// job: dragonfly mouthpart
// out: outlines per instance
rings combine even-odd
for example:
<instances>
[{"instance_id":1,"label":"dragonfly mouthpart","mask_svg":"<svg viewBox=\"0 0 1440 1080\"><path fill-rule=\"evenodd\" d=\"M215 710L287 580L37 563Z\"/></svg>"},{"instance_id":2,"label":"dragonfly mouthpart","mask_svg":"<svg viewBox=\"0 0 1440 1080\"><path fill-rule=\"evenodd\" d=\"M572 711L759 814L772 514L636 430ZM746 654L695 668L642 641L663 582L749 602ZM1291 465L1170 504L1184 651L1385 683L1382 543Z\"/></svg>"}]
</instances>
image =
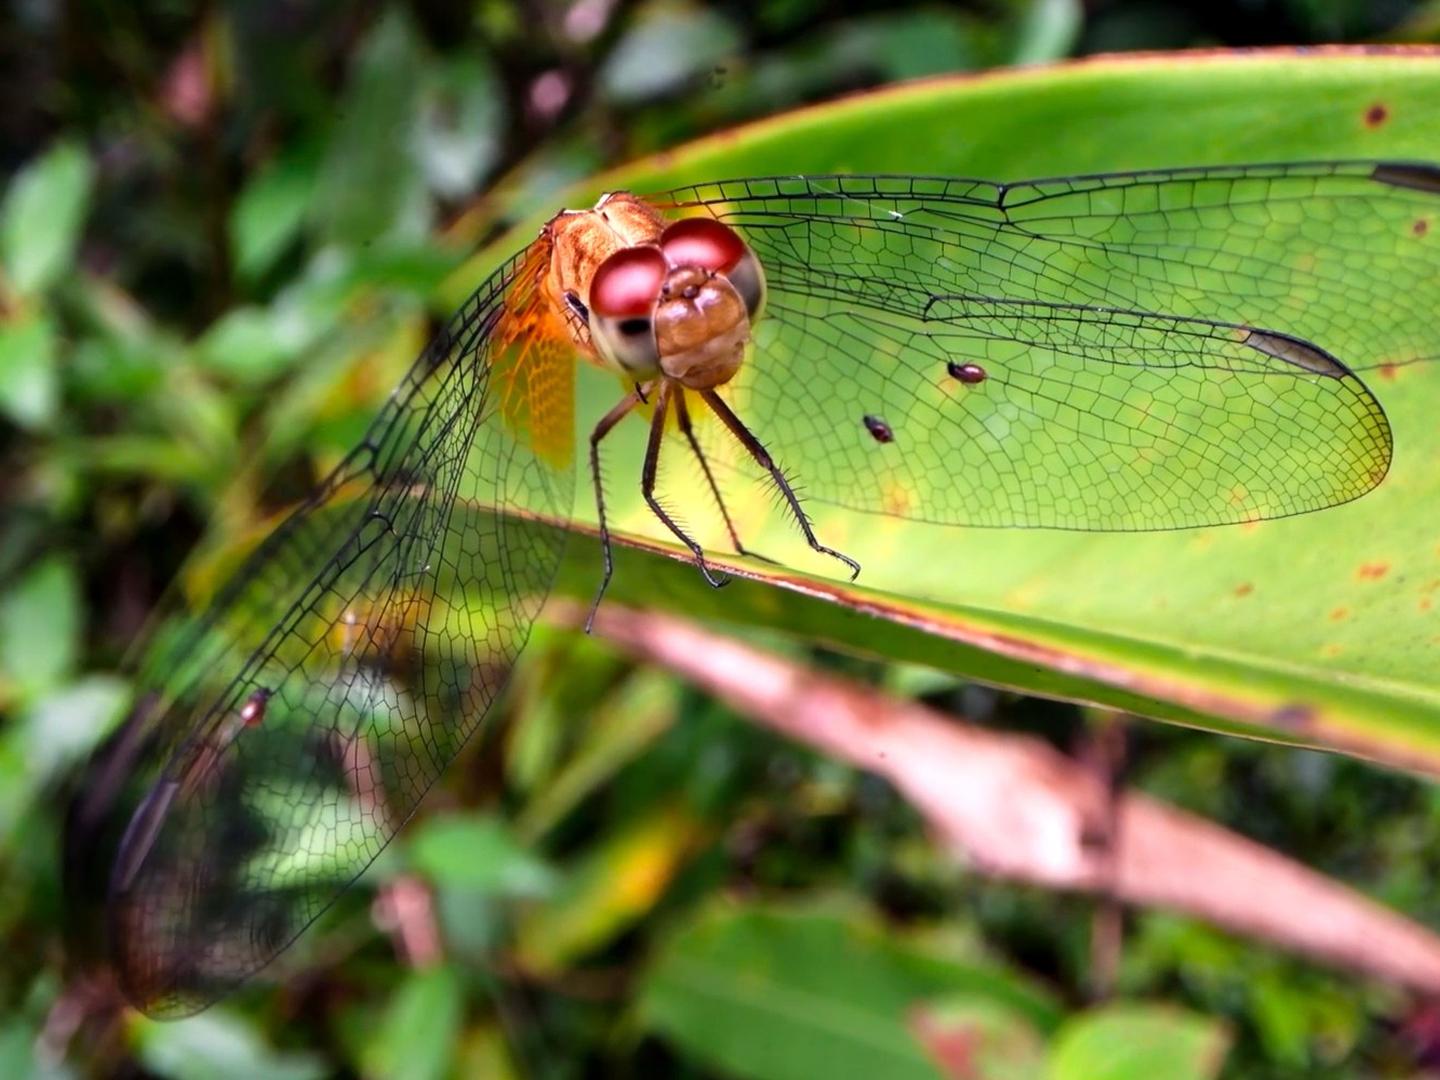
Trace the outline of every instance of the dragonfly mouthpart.
<instances>
[{"instance_id":1,"label":"dragonfly mouthpart","mask_svg":"<svg viewBox=\"0 0 1440 1080\"><path fill-rule=\"evenodd\" d=\"M686 266L670 270L662 287L654 319L654 332L660 369L666 375L692 390L710 389L730 381L741 366L750 337L750 318L746 304L733 284L722 275L700 267Z\"/></svg>"}]
</instances>

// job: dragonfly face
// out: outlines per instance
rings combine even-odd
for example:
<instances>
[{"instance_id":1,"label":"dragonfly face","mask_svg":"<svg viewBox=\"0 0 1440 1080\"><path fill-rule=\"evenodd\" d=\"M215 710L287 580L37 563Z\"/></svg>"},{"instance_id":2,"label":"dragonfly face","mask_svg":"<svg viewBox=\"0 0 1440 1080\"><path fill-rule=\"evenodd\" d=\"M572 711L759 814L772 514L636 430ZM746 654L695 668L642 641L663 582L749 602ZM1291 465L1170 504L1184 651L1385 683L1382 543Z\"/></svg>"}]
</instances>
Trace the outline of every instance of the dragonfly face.
<instances>
[{"instance_id":1,"label":"dragonfly face","mask_svg":"<svg viewBox=\"0 0 1440 1080\"><path fill-rule=\"evenodd\" d=\"M750 326L764 305L764 275L758 259L734 230L710 218L688 218L669 224L643 199L622 191L605 195L591 211L566 211L547 224L543 239L551 245L548 300L567 316L572 340L579 351L608 365L638 384L665 377L693 390L711 389L731 380L743 361L750 341Z\"/></svg>"},{"instance_id":2,"label":"dragonfly face","mask_svg":"<svg viewBox=\"0 0 1440 1080\"><path fill-rule=\"evenodd\" d=\"M1440 167L1355 161L1234 166L1050 179L1017 184L907 176L774 177L710 183L650 199L615 193L589 210L564 213L482 285L417 361L352 454L212 595L203 611L147 654L139 680L156 704L108 897L113 960L130 999L156 1016L199 1010L276 957L370 864L494 705L556 575L564 545L560 531L536 523L567 521L574 497L574 365L577 355L613 367L632 386L588 436L607 582L611 567L601 475L603 440L630 412L652 410L640 492L713 583L722 580L654 493L662 447L695 455L717 500L721 494L701 436L733 440L775 489L809 546L859 571L852 559L823 546L787 475L799 476L813 502L940 525L1127 531L1221 525L1311 512L1359 498L1383 480L1393 453L1389 421L1359 371L1434 357L1440 294ZM694 409L720 421L697 432Z\"/></svg>"}]
</instances>

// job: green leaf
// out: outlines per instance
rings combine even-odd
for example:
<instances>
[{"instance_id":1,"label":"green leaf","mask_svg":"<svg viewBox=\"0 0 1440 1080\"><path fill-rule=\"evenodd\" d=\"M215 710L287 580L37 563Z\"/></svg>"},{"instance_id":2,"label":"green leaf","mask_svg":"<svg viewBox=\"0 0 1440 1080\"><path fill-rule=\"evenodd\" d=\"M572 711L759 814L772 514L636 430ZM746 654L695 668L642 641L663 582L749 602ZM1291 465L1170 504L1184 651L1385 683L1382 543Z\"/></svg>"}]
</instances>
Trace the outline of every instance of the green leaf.
<instances>
[{"instance_id":1,"label":"green leaf","mask_svg":"<svg viewBox=\"0 0 1440 1080\"><path fill-rule=\"evenodd\" d=\"M1075 0L1030 0L1023 9L1010 62L1017 64L1030 64L1058 60L1070 54L1082 30L1084 15L1082 5Z\"/></svg>"},{"instance_id":2,"label":"green leaf","mask_svg":"<svg viewBox=\"0 0 1440 1080\"><path fill-rule=\"evenodd\" d=\"M34 428L47 426L54 417L59 403L59 380L56 365L56 335L54 325L48 316L37 310L19 312L10 317L0 316L0 411L22 426Z\"/></svg>"},{"instance_id":3,"label":"green leaf","mask_svg":"<svg viewBox=\"0 0 1440 1080\"><path fill-rule=\"evenodd\" d=\"M534 795L517 821L517 830L522 836L535 837L545 833L612 779L628 763L648 749L675 721L678 687L672 679L661 673L641 670L628 677L616 690L599 701L584 728L584 741L570 760L536 788ZM535 709L526 709L525 724L527 729L536 722L535 711L546 717L569 719L574 713L545 709L556 702L542 700ZM565 687L575 685L574 663L566 666L566 678L549 679L547 689L563 692Z\"/></svg>"},{"instance_id":4,"label":"green leaf","mask_svg":"<svg viewBox=\"0 0 1440 1080\"><path fill-rule=\"evenodd\" d=\"M766 494L742 490L733 508L748 544L784 565L727 558L723 530L701 498L686 499L685 479L662 484L721 564L785 591L736 584L718 592L707 587L642 501L638 482L644 450L643 424L623 423L605 443L611 525L678 562L631 554L618 561L610 598L729 622L771 626L861 652L926 664L990 683L1283 742L1326 747L1413 767L1440 769L1440 685L1435 681L1434 605L1440 601L1440 558L1433 508L1440 505L1440 427L1440 363L1366 372L1394 427L1397 454L1381 488L1349 506L1252 526L1141 534L962 529L845 513L811 500L818 535L865 568L853 586L832 560L811 556ZM1440 70L1427 58L1403 55L1289 55L1274 54L1116 59L904 87L775 118L594 179L562 202L585 207L603 190L651 190L716 178L845 170L1018 178L1188 164L1370 157L1432 159L1440 132L1431 103L1440 95ZM621 393L613 378L582 366L579 429L587 431ZM598 577L598 545L572 542L562 588L584 602ZM535 234L539 213L456 276L467 285ZM1362 319L1383 339L1384 313L1335 312L1335 320ZM581 523L594 523L593 501L582 484L575 511ZM676 477L694 475L682 452L669 460ZM778 353L749 362L785 365ZM1440 356L1440 323L1428 352Z\"/></svg>"},{"instance_id":5,"label":"green leaf","mask_svg":"<svg viewBox=\"0 0 1440 1080\"><path fill-rule=\"evenodd\" d=\"M18 1016L10 1016L0 1023L0 1075L21 1080L72 1080L79 1075L63 1061L46 1060L50 1055L37 1054L37 1041L42 1038L41 1033Z\"/></svg>"},{"instance_id":6,"label":"green leaf","mask_svg":"<svg viewBox=\"0 0 1440 1080\"><path fill-rule=\"evenodd\" d=\"M500 822L492 818L449 816L426 821L415 833L409 847L410 856L419 870L440 886L520 896L544 895L554 886L555 874L516 840Z\"/></svg>"},{"instance_id":7,"label":"green leaf","mask_svg":"<svg viewBox=\"0 0 1440 1080\"><path fill-rule=\"evenodd\" d=\"M271 307L245 306L231 309L211 325L196 344L196 359L202 367L244 383L263 383L283 373L313 339L314 329L301 313L290 306L278 304Z\"/></svg>"},{"instance_id":8,"label":"green leaf","mask_svg":"<svg viewBox=\"0 0 1440 1080\"><path fill-rule=\"evenodd\" d=\"M0 730L0 839L11 842L35 826L27 813L40 791L78 766L113 728L130 702L130 687L120 679L102 675L90 675L47 693L21 712L17 721Z\"/></svg>"},{"instance_id":9,"label":"green leaf","mask_svg":"<svg viewBox=\"0 0 1440 1080\"><path fill-rule=\"evenodd\" d=\"M38 292L55 282L70 269L86 211L92 180L92 165L84 148L72 142L60 142L20 171L10 185L0 209L0 260L16 289L22 293Z\"/></svg>"},{"instance_id":10,"label":"green leaf","mask_svg":"<svg viewBox=\"0 0 1440 1080\"><path fill-rule=\"evenodd\" d=\"M79 651L83 612L79 583L73 565L59 557L51 557L33 568L5 595L0 597L0 677L18 688L24 698L37 695L55 686L72 671Z\"/></svg>"},{"instance_id":11,"label":"green leaf","mask_svg":"<svg viewBox=\"0 0 1440 1080\"><path fill-rule=\"evenodd\" d=\"M20 724L5 733L18 735L27 745L24 753L33 781L43 784L83 760L104 738L129 704L130 690L127 682L111 676L89 674L40 699L24 716Z\"/></svg>"},{"instance_id":12,"label":"green leaf","mask_svg":"<svg viewBox=\"0 0 1440 1080\"><path fill-rule=\"evenodd\" d=\"M674 3L652 3L637 13L635 22L607 57L599 76L600 86L609 97L620 103L638 102L672 91L687 81L697 78L731 55L739 45L738 34L723 16L706 8Z\"/></svg>"},{"instance_id":13,"label":"green leaf","mask_svg":"<svg viewBox=\"0 0 1440 1080\"><path fill-rule=\"evenodd\" d=\"M269 1080L309 1080L329 1075L331 1071L318 1056L299 1053L280 1053L267 1046L258 1031L247 1021L232 1013L213 1010L188 1019L166 1023L143 1021L139 1024L139 1057L147 1070L162 1077L184 1080L202 1076L216 1080L250 1080L262 1076Z\"/></svg>"},{"instance_id":14,"label":"green leaf","mask_svg":"<svg viewBox=\"0 0 1440 1080\"><path fill-rule=\"evenodd\" d=\"M979 65L980 48L973 21L958 11L937 7L884 12L841 23L834 44L824 58L826 67L842 64L863 71L874 71L887 81L909 79L971 69Z\"/></svg>"},{"instance_id":15,"label":"green leaf","mask_svg":"<svg viewBox=\"0 0 1440 1080\"><path fill-rule=\"evenodd\" d=\"M419 83L417 76L424 64L420 43L408 19L392 7L377 23L356 55L341 117L331 140L310 208L328 239L359 248L391 235L419 235L427 224L422 175L410 149L410 133L415 120Z\"/></svg>"},{"instance_id":16,"label":"green leaf","mask_svg":"<svg viewBox=\"0 0 1440 1080\"><path fill-rule=\"evenodd\" d=\"M456 1052L456 1042L463 1016L462 988L454 972L449 967L438 967L411 973L396 991L374 1040L365 1051L366 1075L375 1078L404 1078L408 1080L425 1080L447 1076Z\"/></svg>"},{"instance_id":17,"label":"green leaf","mask_svg":"<svg viewBox=\"0 0 1440 1080\"><path fill-rule=\"evenodd\" d=\"M611 829L600 844L592 848L550 899L524 912L517 931L515 952L530 971L554 971L606 943L650 913L677 874L684 858L696 848L700 825L680 807L650 807L644 816Z\"/></svg>"},{"instance_id":18,"label":"green leaf","mask_svg":"<svg viewBox=\"0 0 1440 1080\"><path fill-rule=\"evenodd\" d=\"M680 928L657 958L641 986L640 1015L644 1025L675 1043L696 1061L730 1075L765 1080L806 1080L826 1076L876 1076L894 1080L936 1077L938 1017L966 1002L1003 1009L1012 1024L1049 1026L1055 1021L1054 1005L1023 982L995 966L944 956L939 950L887 933L864 918L815 910L758 907L716 908ZM944 998L943 1011L929 1001Z\"/></svg>"},{"instance_id":19,"label":"green leaf","mask_svg":"<svg viewBox=\"0 0 1440 1080\"><path fill-rule=\"evenodd\" d=\"M312 198L317 178L319 159L312 146L304 144L299 150L279 157L255 175L242 190L232 209L230 228L237 272L244 278L254 280L265 273L299 233Z\"/></svg>"},{"instance_id":20,"label":"green leaf","mask_svg":"<svg viewBox=\"0 0 1440 1080\"><path fill-rule=\"evenodd\" d=\"M1229 1038L1222 1023L1168 1007L1136 1005L1114 1005L1087 1013L1068 1022L1060 1031L1051 1050L1049 1076L1053 1080L1146 1080L1163 1075L1168 1080L1207 1080L1220 1074L1228 1048Z\"/></svg>"},{"instance_id":21,"label":"green leaf","mask_svg":"<svg viewBox=\"0 0 1440 1080\"><path fill-rule=\"evenodd\" d=\"M432 190L447 198L461 198L472 194L499 157L505 119L504 88L492 65L475 56L464 55L435 65L424 89L414 148Z\"/></svg>"}]
</instances>

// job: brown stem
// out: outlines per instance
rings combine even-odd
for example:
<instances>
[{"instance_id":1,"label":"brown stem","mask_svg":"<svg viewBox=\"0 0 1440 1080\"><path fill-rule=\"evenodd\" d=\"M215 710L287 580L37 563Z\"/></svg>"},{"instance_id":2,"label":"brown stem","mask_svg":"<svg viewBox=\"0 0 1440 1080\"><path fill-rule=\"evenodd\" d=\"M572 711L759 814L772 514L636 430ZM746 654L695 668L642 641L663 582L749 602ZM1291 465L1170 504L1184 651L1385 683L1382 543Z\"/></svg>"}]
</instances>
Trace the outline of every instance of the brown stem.
<instances>
[{"instance_id":1,"label":"brown stem","mask_svg":"<svg viewBox=\"0 0 1440 1080\"><path fill-rule=\"evenodd\" d=\"M636 657L668 668L761 724L887 778L922 813L943 842L989 875L1051 887L1112 894L1127 904L1172 909L1330 964L1433 993L1440 990L1440 939L1426 928L1317 872L1210 822L1140 794L1122 791L1117 798L1113 850L1097 853L1090 838L1096 821L1105 821L1109 795L1093 774L1038 739L986 732L920 706L805 668L675 618L611 607L596 622L596 630Z\"/></svg>"}]
</instances>

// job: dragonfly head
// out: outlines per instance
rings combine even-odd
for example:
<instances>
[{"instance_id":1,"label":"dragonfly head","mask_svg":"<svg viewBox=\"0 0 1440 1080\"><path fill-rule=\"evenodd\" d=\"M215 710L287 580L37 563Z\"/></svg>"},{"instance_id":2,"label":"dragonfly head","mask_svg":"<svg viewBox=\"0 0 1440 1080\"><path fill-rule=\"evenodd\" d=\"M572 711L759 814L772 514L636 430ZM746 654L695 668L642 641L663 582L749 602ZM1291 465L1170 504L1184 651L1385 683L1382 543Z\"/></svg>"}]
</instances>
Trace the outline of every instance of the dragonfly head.
<instances>
[{"instance_id":1,"label":"dragonfly head","mask_svg":"<svg viewBox=\"0 0 1440 1080\"><path fill-rule=\"evenodd\" d=\"M662 374L692 389L708 389L729 381L743 362L752 323L763 307L765 288L763 272L753 253L733 229L709 218L694 218L672 223L655 243L620 249L607 258L596 271L590 289L591 332L602 356L640 380Z\"/></svg>"}]
</instances>

